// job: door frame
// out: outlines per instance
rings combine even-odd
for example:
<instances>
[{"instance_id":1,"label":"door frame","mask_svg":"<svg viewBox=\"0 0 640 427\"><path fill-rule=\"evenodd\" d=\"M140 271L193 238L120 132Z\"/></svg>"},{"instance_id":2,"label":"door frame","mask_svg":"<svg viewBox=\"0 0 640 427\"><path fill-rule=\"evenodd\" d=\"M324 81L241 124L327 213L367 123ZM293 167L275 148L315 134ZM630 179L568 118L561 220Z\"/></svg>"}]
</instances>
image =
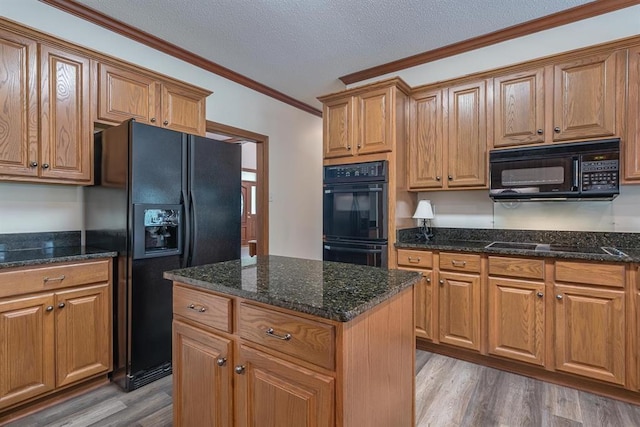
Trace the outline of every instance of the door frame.
<instances>
[{"instance_id":1,"label":"door frame","mask_svg":"<svg viewBox=\"0 0 640 427\"><path fill-rule=\"evenodd\" d=\"M206 123L206 131L208 132L230 136L252 141L256 143L256 158L257 188L256 209L258 213L258 218L256 222L257 255L267 255L269 252L269 222L268 199L269 190L268 173L268 145L269 137L265 135L260 134L243 129L207 120Z\"/></svg>"}]
</instances>

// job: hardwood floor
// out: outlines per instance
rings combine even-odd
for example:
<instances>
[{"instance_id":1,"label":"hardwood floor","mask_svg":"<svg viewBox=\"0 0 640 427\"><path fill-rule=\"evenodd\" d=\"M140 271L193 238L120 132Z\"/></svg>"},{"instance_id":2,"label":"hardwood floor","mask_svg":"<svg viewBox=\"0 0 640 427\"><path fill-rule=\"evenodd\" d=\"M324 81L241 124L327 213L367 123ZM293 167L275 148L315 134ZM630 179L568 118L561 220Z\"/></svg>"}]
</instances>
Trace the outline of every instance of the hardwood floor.
<instances>
[{"instance_id":1,"label":"hardwood floor","mask_svg":"<svg viewBox=\"0 0 640 427\"><path fill-rule=\"evenodd\" d=\"M640 406L633 405L564 387L418 350L416 356L416 427L467 426L535 426L602 427L606 426L625 427L640 426ZM72 427L122 426L159 427L172 426L171 386L171 377L167 377L127 394L112 384L7 425L13 427L67 426Z\"/></svg>"}]
</instances>

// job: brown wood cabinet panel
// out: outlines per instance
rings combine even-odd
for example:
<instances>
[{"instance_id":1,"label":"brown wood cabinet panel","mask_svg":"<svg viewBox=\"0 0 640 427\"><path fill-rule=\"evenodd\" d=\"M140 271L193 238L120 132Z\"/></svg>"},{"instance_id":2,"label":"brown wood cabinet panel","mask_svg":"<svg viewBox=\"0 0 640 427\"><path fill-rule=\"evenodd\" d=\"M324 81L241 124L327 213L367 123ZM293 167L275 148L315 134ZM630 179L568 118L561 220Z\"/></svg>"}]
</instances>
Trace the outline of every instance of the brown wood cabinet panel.
<instances>
[{"instance_id":1,"label":"brown wood cabinet panel","mask_svg":"<svg viewBox=\"0 0 640 427\"><path fill-rule=\"evenodd\" d=\"M394 101L393 94L393 88L388 87L380 89L373 90L361 95L356 98L358 105L358 132L356 135L356 147L359 154L365 154L378 153L392 150L393 144L393 135L392 130L395 126L395 118L393 114Z\"/></svg>"},{"instance_id":2,"label":"brown wood cabinet panel","mask_svg":"<svg viewBox=\"0 0 640 427\"><path fill-rule=\"evenodd\" d=\"M397 249L397 256L398 260L397 262L399 266L404 266L414 268L428 268L432 267L433 261L433 256L431 252L427 251L418 250L402 249Z\"/></svg>"},{"instance_id":3,"label":"brown wood cabinet panel","mask_svg":"<svg viewBox=\"0 0 640 427\"><path fill-rule=\"evenodd\" d=\"M100 285L76 288L56 292L55 296L54 309L56 313L56 364L57 368L56 383L58 387L73 383L100 373L111 371L111 300L110 285L106 283Z\"/></svg>"},{"instance_id":4,"label":"brown wood cabinet panel","mask_svg":"<svg viewBox=\"0 0 640 427\"><path fill-rule=\"evenodd\" d=\"M435 292L433 280L433 272L429 270L422 271L423 277L414 287L414 304L415 314L414 312L415 322L416 336L432 341L436 338L435 329L436 321L434 301L435 297Z\"/></svg>"},{"instance_id":5,"label":"brown wood cabinet panel","mask_svg":"<svg viewBox=\"0 0 640 427\"><path fill-rule=\"evenodd\" d=\"M498 256L488 256L489 268L489 275L495 275L534 279L544 279L544 259L539 259L517 258Z\"/></svg>"},{"instance_id":6,"label":"brown wood cabinet panel","mask_svg":"<svg viewBox=\"0 0 640 427\"><path fill-rule=\"evenodd\" d=\"M350 95L346 97L331 101L327 101L324 105L323 118L323 132L324 154L325 158L340 157L353 154L352 148L354 144L354 133L353 99Z\"/></svg>"},{"instance_id":7,"label":"brown wood cabinet panel","mask_svg":"<svg viewBox=\"0 0 640 427\"><path fill-rule=\"evenodd\" d=\"M489 353L542 366L544 362L545 322L544 283L510 279L489 277L489 299L488 303L489 321Z\"/></svg>"},{"instance_id":8,"label":"brown wood cabinet panel","mask_svg":"<svg viewBox=\"0 0 640 427\"><path fill-rule=\"evenodd\" d=\"M439 336L440 342L475 350L480 350L480 276L476 274L465 274L440 271L439 276Z\"/></svg>"},{"instance_id":9,"label":"brown wood cabinet panel","mask_svg":"<svg viewBox=\"0 0 640 427\"><path fill-rule=\"evenodd\" d=\"M239 335L243 338L329 369L335 369L335 330L333 326L301 318L296 316L280 313L241 303L240 308L238 331Z\"/></svg>"},{"instance_id":10,"label":"brown wood cabinet panel","mask_svg":"<svg viewBox=\"0 0 640 427\"><path fill-rule=\"evenodd\" d=\"M0 302L0 409L4 408L52 390L55 386L54 345L53 294L48 293L43 295L21 297Z\"/></svg>"},{"instance_id":11,"label":"brown wood cabinet panel","mask_svg":"<svg viewBox=\"0 0 640 427\"><path fill-rule=\"evenodd\" d=\"M231 426L233 418L232 407L232 371L233 367L232 344L230 340L195 328L179 321L173 321L173 381L174 421L174 426L199 426L224 427Z\"/></svg>"},{"instance_id":12,"label":"brown wood cabinet panel","mask_svg":"<svg viewBox=\"0 0 640 427\"><path fill-rule=\"evenodd\" d=\"M199 135L205 135L206 131L206 119L205 115L206 101L206 97L201 93L196 93L166 82L162 84L162 126L176 131Z\"/></svg>"},{"instance_id":13,"label":"brown wood cabinet panel","mask_svg":"<svg viewBox=\"0 0 640 427\"><path fill-rule=\"evenodd\" d=\"M221 296L210 294L179 286L175 286L173 293L173 313L179 315L200 323L206 326L212 327L227 332L232 332L232 303L231 299Z\"/></svg>"},{"instance_id":14,"label":"brown wood cabinet panel","mask_svg":"<svg viewBox=\"0 0 640 427\"><path fill-rule=\"evenodd\" d=\"M0 102L3 106L0 110L0 123L4 124L0 130L0 175L37 177L38 173L38 106L37 83L37 44L34 40L0 29Z\"/></svg>"},{"instance_id":15,"label":"brown wood cabinet panel","mask_svg":"<svg viewBox=\"0 0 640 427\"><path fill-rule=\"evenodd\" d=\"M90 184L92 177L93 141L92 132L89 84L90 78L90 59L51 46L40 45L41 106L41 132L40 136L41 152L40 165L42 177Z\"/></svg>"},{"instance_id":16,"label":"brown wood cabinet panel","mask_svg":"<svg viewBox=\"0 0 640 427\"><path fill-rule=\"evenodd\" d=\"M159 83L153 77L109 64L99 63L98 68L98 120L102 120L119 123L132 118L139 122L150 124L156 122L159 116L156 99L159 95Z\"/></svg>"},{"instance_id":17,"label":"brown wood cabinet panel","mask_svg":"<svg viewBox=\"0 0 640 427\"><path fill-rule=\"evenodd\" d=\"M625 291L610 290L573 286L555 285L554 289L556 300L555 308L556 356L556 369L567 372L621 385L625 384L625 330Z\"/></svg>"},{"instance_id":18,"label":"brown wood cabinet panel","mask_svg":"<svg viewBox=\"0 0 640 427\"><path fill-rule=\"evenodd\" d=\"M444 183L442 179L444 152L446 148L446 128L444 128L443 109L443 93L441 89L432 91L420 92L412 95L410 121L410 129L407 154L409 179L409 188L442 188Z\"/></svg>"},{"instance_id":19,"label":"brown wood cabinet panel","mask_svg":"<svg viewBox=\"0 0 640 427\"><path fill-rule=\"evenodd\" d=\"M493 146L498 147L540 143L545 141L544 129L545 121L544 98L545 94L544 87L544 68L538 68L533 70L521 72L494 78L494 137Z\"/></svg>"},{"instance_id":20,"label":"brown wood cabinet panel","mask_svg":"<svg viewBox=\"0 0 640 427\"><path fill-rule=\"evenodd\" d=\"M253 426L307 426L328 427L334 425L334 394L335 380L331 377L310 370L240 344L237 368L241 373L235 375L236 395L236 421L238 427Z\"/></svg>"},{"instance_id":21,"label":"brown wood cabinet panel","mask_svg":"<svg viewBox=\"0 0 640 427\"><path fill-rule=\"evenodd\" d=\"M441 251L439 259L439 268L442 270L460 271L473 272L480 272L481 262L481 256L477 254L452 253L442 252Z\"/></svg>"},{"instance_id":22,"label":"brown wood cabinet panel","mask_svg":"<svg viewBox=\"0 0 640 427\"><path fill-rule=\"evenodd\" d=\"M553 115L554 137L555 141L584 138L608 136L615 135L620 131L617 127L617 116L622 114L616 100L624 94L624 80L618 66L620 52L614 51L554 65L554 108ZM618 84L619 80L623 86Z\"/></svg>"},{"instance_id":23,"label":"brown wood cabinet panel","mask_svg":"<svg viewBox=\"0 0 640 427\"><path fill-rule=\"evenodd\" d=\"M614 264L578 262L574 261L557 261L555 267L555 281L577 283L617 287L624 287L625 281L625 265L618 263Z\"/></svg>"},{"instance_id":24,"label":"brown wood cabinet panel","mask_svg":"<svg viewBox=\"0 0 640 427\"><path fill-rule=\"evenodd\" d=\"M627 110L627 137L622 147L623 153L625 159L623 164L624 170L624 179L630 181L635 181L640 180L640 45L629 49L628 56L628 87Z\"/></svg>"},{"instance_id":25,"label":"brown wood cabinet panel","mask_svg":"<svg viewBox=\"0 0 640 427\"><path fill-rule=\"evenodd\" d=\"M447 181L448 187L482 187L486 185L487 150L486 99L486 81L482 81L459 85L448 88L448 132Z\"/></svg>"}]
</instances>

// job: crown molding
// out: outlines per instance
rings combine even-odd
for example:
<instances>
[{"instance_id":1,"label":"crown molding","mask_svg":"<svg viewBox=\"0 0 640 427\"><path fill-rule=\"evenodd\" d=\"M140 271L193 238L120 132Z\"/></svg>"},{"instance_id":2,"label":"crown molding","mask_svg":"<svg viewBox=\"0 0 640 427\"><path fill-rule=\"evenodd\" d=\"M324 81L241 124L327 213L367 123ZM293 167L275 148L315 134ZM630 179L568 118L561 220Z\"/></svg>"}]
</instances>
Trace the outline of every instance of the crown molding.
<instances>
[{"instance_id":1,"label":"crown molding","mask_svg":"<svg viewBox=\"0 0 640 427\"><path fill-rule=\"evenodd\" d=\"M640 0L597 0L592 2L520 24L477 37L421 53L339 77L346 86L352 84L437 60L527 35L589 18L624 8L640 4Z\"/></svg>"},{"instance_id":2,"label":"crown molding","mask_svg":"<svg viewBox=\"0 0 640 427\"><path fill-rule=\"evenodd\" d=\"M322 117L322 111L265 85L175 45L108 16L88 7L71 0L38 0L43 3L61 10L114 32L198 67L256 91L314 115Z\"/></svg>"}]
</instances>

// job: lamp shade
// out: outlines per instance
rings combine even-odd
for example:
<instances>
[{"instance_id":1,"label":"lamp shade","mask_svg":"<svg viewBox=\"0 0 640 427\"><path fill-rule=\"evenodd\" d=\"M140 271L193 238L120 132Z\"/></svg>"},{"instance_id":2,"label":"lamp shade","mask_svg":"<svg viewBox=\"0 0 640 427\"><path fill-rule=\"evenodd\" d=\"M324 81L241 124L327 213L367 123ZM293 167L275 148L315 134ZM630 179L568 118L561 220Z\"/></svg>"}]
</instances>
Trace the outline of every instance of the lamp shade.
<instances>
[{"instance_id":1,"label":"lamp shade","mask_svg":"<svg viewBox=\"0 0 640 427\"><path fill-rule=\"evenodd\" d=\"M433 219L434 215L432 207L430 200L419 200L418 205L414 214L412 218L419 219Z\"/></svg>"}]
</instances>

